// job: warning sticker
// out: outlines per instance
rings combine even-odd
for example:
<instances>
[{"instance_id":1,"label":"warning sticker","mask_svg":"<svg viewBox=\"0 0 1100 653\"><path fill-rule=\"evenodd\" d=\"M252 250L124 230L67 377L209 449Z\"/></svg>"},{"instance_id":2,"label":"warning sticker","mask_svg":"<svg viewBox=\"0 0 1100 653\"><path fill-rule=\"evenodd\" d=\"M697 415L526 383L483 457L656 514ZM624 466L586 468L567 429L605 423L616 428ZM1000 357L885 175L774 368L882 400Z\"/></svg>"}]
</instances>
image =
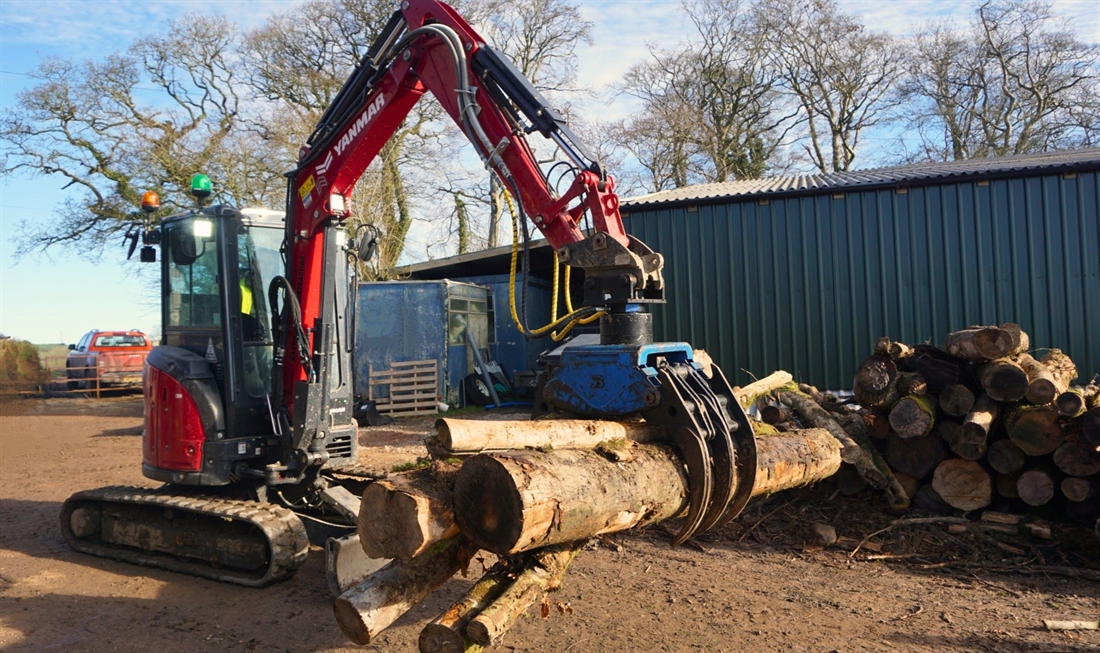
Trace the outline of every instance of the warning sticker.
<instances>
[{"instance_id":1,"label":"warning sticker","mask_svg":"<svg viewBox=\"0 0 1100 653\"><path fill-rule=\"evenodd\" d=\"M298 192L301 200L304 207L308 208L312 202L312 198L311 194L315 187L314 175L310 175L300 187Z\"/></svg>"}]
</instances>

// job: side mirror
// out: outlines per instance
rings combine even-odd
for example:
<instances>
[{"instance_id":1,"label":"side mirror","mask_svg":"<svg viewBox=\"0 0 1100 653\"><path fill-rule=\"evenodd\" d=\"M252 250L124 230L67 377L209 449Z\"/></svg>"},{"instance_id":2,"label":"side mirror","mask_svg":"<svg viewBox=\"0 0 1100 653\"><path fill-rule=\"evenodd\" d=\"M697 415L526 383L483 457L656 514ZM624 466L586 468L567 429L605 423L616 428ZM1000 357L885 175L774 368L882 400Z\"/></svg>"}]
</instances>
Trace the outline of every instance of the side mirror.
<instances>
[{"instance_id":1,"label":"side mirror","mask_svg":"<svg viewBox=\"0 0 1100 653\"><path fill-rule=\"evenodd\" d=\"M192 264L200 255L198 240L193 234L182 228L176 228L171 231L170 250L173 263L180 266L187 266Z\"/></svg>"},{"instance_id":2,"label":"side mirror","mask_svg":"<svg viewBox=\"0 0 1100 653\"><path fill-rule=\"evenodd\" d=\"M365 239L359 245L357 249L357 258L361 261L365 262L370 260L375 254L377 250L377 241L375 237L371 237L369 240Z\"/></svg>"},{"instance_id":3,"label":"side mirror","mask_svg":"<svg viewBox=\"0 0 1100 653\"><path fill-rule=\"evenodd\" d=\"M68 350L71 351L75 351L76 349L76 345L74 344L69 344L68 346Z\"/></svg>"}]
</instances>

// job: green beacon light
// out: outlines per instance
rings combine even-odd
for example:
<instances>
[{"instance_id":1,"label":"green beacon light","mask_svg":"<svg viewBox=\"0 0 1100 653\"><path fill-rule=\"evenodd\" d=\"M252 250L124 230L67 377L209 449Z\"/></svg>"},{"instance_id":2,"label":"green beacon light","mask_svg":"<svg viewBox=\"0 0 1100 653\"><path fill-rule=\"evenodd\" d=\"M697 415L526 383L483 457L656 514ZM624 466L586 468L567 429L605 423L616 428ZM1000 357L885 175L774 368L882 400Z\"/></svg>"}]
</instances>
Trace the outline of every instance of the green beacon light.
<instances>
[{"instance_id":1,"label":"green beacon light","mask_svg":"<svg viewBox=\"0 0 1100 653\"><path fill-rule=\"evenodd\" d=\"M197 199L200 209L203 205L205 200L212 192L212 185L210 177L200 173L193 176L191 182L191 194Z\"/></svg>"}]
</instances>

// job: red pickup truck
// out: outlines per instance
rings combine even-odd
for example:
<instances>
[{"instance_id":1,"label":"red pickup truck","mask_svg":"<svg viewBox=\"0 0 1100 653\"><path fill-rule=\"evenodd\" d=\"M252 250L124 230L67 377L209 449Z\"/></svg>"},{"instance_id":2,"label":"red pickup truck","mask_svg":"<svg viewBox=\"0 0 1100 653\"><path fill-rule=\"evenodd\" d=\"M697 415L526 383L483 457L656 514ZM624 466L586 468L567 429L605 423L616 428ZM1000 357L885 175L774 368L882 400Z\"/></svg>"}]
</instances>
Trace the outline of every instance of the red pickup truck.
<instances>
[{"instance_id":1,"label":"red pickup truck","mask_svg":"<svg viewBox=\"0 0 1100 653\"><path fill-rule=\"evenodd\" d=\"M144 362L152 347L148 337L140 331L108 331L92 330L83 336L78 344L70 345L66 365L69 389L90 389L98 387L141 385Z\"/></svg>"}]
</instances>

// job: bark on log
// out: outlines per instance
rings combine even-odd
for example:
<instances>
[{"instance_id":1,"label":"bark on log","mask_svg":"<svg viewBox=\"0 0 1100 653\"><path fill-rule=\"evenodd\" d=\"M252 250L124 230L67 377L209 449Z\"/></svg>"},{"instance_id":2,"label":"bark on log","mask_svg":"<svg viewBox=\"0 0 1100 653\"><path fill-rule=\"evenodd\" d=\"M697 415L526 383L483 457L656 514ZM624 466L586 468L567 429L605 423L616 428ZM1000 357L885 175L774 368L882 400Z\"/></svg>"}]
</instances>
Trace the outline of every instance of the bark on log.
<instances>
[{"instance_id":1,"label":"bark on log","mask_svg":"<svg viewBox=\"0 0 1100 653\"><path fill-rule=\"evenodd\" d=\"M1007 429L1010 439L1027 454L1033 456L1039 456L1052 453L1064 442L1064 435L1055 408L1047 406L1021 406L1008 413L1006 420Z\"/></svg>"},{"instance_id":2,"label":"bark on log","mask_svg":"<svg viewBox=\"0 0 1100 653\"><path fill-rule=\"evenodd\" d=\"M790 418L790 412L781 406L767 405L760 410L761 420L767 424L773 425L787 422Z\"/></svg>"},{"instance_id":3,"label":"bark on log","mask_svg":"<svg viewBox=\"0 0 1100 653\"><path fill-rule=\"evenodd\" d=\"M471 620L479 614L502 594L512 582L512 577L499 562L484 575L450 608L423 628L418 639L419 653L463 653L468 650L466 635L466 629Z\"/></svg>"},{"instance_id":4,"label":"bark on log","mask_svg":"<svg viewBox=\"0 0 1100 653\"><path fill-rule=\"evenodd\" d=\"M1040 469L1031 469L1022 473L1017 483L1017 491L1021 500L1032 506L1040 506L1046 504L1053 498L1055 491L1055 484L1053 478L1047 471Z\"/></svg>"},{"instance_id":5,"label":"bark on log","mask_svg":"<svg viewBox=\"0 0 1100 653\"><path fill-rule=\"evenodd\" d=\"M438 448L444 455L477 453L483 451L549 447L555 449L590 449L602 442L623 439L646 443L662 442L669 439L663 427L643 422L616 422L608 420L467 420L451 418L443 418L436 421L436 433L428 448Z\"/></svg>"},{"instance_id":6,"label":"bark on log","mask_svg":"<svg viewBox=\"0 0 1100 653\"><path fill-rule=\"evenodd\" d=\"M583 545L584 541L564 544L534 552L527 566L501 595L471 620L466 628L466 636L473 642L482 646L489 646L498 642L519 617L547 593L558 589L566 572Z\"/></svg>"},{"instance_id":7,"label":"bark on log","mask_svg":"<svg viewBox=\"0 0 1100 653\"><path fill-rule=\"evenodd\" d=\"M780 370L743 387L734 389L734 395L742 407L747 408L753 404L757 399L793 382L791 374L785 371Z\"/></svg>"},{"instance_id":8,"label":"bark on log","mask_svg":"<svg viewBox=\"0 0 1100 653\"><path fill-rule=\"evenodd\" d=\"M970 413L968 413L959 430L952 435L956 435L956 442L950 444L953 451L960 456L969 460L977 460L986 454L989 433L999 413L1000 407L989 395L982 394L977 400Z\"/></svg>"},{"instance_id":9,"label":"bark on log","mask_svg":"<svg viewBox=\"0 0 1100 653\"><path fill-rule=\"evenodd\" d=\"M670 449L653 445L636 445L630 462L615 463L591 451L556 450L549 452L528 451L482 454L465 461L455 485L455 515L463 533L479 546L499 554L509 554L649 524L675 516L686 507L687 482L679 456ZM829 434L816 428L757 439L758 462L753 497L818 481L835 473L840 464L839 446Z\"/></svg>"},{"instance_id":10,"label":"bark on log","mask_svg":"<svg viewBox=\"0 0 1100 653\"><path fill-rule=\"evenodd\" d=\"M1065 442L1056 449L1053 455L1053 462L1061 471L1070 476L1089 476L1100 473L1100 454L1095 446L1080 438L1076 438Z\"/></svg>"},{"instance_id":11,"label":"bark on log","mask_svg":"<svg viewBox=\"0 0 1100 653\"><path fill-rule=\"evenodd\" d=\"M856 401L863 407L886 409L893 405L899 397L896 385L898 372L895 362L888 356L877 354L865 359L860 365L853 380L853 390Z\"/></svg>"},{"instance_id":12,"label":"bark on log","mask_svg":"<svg viewBox=\"0 0 1100 653\"><path fill-rule=\"evenodd\" d=\"M983 508L992 501L992 483L989 475L977 462L960 459L949 459L940 463L934 472L932 486L945 502L957 509L967 511Z\"/></svg>"},{"instance_id":13,"label":"bark on log","mask_svg":"<svg viewBox=\"0 0 1100 653\"><path fill-rule=\"evenodd\" d=\"M1028 350L1030 340L1017 324L1007 323L999 326L983 326L973 327L948 334L946 342L946 350L954 356L975 362L982 362L1013 355Z\"/></svg>"},{"instance_id":14,"label":"bark on log","mask_svg":"<svg viewBox=\"0 0 1100 653\"><path fill-rule=\"evenodd\" d=\"M903 397L911 395L920 395L922 396L927 394L927 383L923 376L918 373L912 372L900 372L898 376L897 387L899 395ZM933 407L936 401L933 399Z\"/></svg>"},{"instance_id":15,"label":"bark on log","mask_svg":"<svg viewBox=\"0 0 1100 653\"><path fill-rule=\"evenodd\" d=\"M1045 365L1026 353L1021 353L1015 359L1028 376L1028 387L1024 398L1029 402L1036 405L1051 403L1058 394L1065 391L1067 386L1063 385L1059 387L1052 371Z\"/></svg>"},{"instance_id":16,"label":"bark on log","mask_svg":"<svg viewBox=\"0 0 1100 653\"><path fill-rule=\"evenodd\" d=\"M1081 435L1084 439L1094 445L1100 446L1100 406L1093 406L1079 418L1079 424Z\"/></svg>"},{"instance_id":17,"label":"bark on log","mask_svg":"<svg viewBox=\"0 0 1100 653\"><path fill-rule=\"evenodd\" d=\"M358 644L367 644L386 628L457 572L462 565L464 541L462 537L456 537L436 544L423 554L409 561L393 561L371 575L336 599L334 611L338 625L349 639Z\"/></svg>"},{"instance_id":18,"label":"bark on log","mask_svg":"<svg viewBox=\"0 0 1100 653\"><path fill-rule=\"evenodd\" d=\"M906 345L902 343L893 341L889 337L883 336L876 341L873 349L873 353L887 356L896 361L906 358L912 350Z\"/></svg>"},{"instance_id":19,"label":"bark on log","mask_svg":"<svg viewBox=\"0 0 1100 653\"><path fill-rule=\"evenodd\" d=\"M981 365L978 369L979 380L982 387L989 396L995 400L1003 402L1015 402L1024 398L1029 386L1028 376L1024 369L1012 359L1002 358Z\"/></svg>"},{"instance_id":20,"label":"bark on log","mask_svg":"<svg viewBox=\"0 0 1100 653\"><path fill-rule=\"evenodd\" d=\"M456 536L459 532L452 510L452 491L458 467L437 462L429 468L394 476L371 483L363 492L357 524L361 544L367 555L373 558L390 558L398 560L409 560L421 554L436 542Z\"/></svg>"},{"instance_id":21,"label":"bark on log","mask_svg":"<svg viewBox=\"0 0 1100 653\"><path fill-rule=\"evenodd\" d=\"M963 384L973 389L977 387L970 364L943 351L931 345L915 345L910 354L903 362L904 370L919 373L926 381L929 393L939 395L948 385Z\"/></svg>"},{"instance_id":22,"label":"bark on log","mask_svg":"<svg viewBox=\"0 0 1100 653\"><path fill-rule=\"evenodd\" d=\"M893 473L899 483L904 489L911 501L912 499L921 485L920 479L905 473L897 471Z\"/></svg>"},{"instance_id":23,"label":"bark on log","mask_svg":"<svg viewBox=\"0 0 1100 653\"><path fill-rule=\"evenodd\" d=\"M936 402L932 397L916 395L901 397L894 405L889 414L889 419L891 427L898 436L905 439L925 436L930 433L935 421L935 410Z\"/></svg>"},{"instance_id":24,"label":"bark on log","mask_svg":"<svg viewBox=\"0 0 1100 653\"><path fill-rule=\"evenodd\" d=\"M961 384L953 384L944 388L939 395L938 399L940 407L946 414L956 417L965 417L972 409L976 400L974 393L966 386Z\"/></svg>"},{"instance_id":25,"label":"bark on log","mask_svg":"<svg viewBox=\"0 0 1100 653\"><path fill-rule=\"evenodd\" d=\"M829 413L808 395L802 392L788 389L777 390L776 396L779 400L796 411L801 416L815 427L827 430L841 445L841 457L846 462L855 463L862 457L864 453L859 444L855 442L847 432L831 417Z\"/></svg>"},{"instance_id":26,"label":"bark on log","mask_svg":"<svg viewBox=\"0 0 1100 653\"><path fill-rule=\"evenodd\" d=\"M1100 494L1100 483L1096 478L1068 477L1061 481L1060 488L1063 494L1068 500L1076 502L1082 502L1087 500Z\"/></svg>"},{"instance_id":27,"label":"bark on log","mask_svg":"<svg viewBox=\"0 0 1100 653\"><path fill-rule=\"evenodd\" d=\"M892 469L910 475L919 479L927 476L944 460L945 454L944 445L940 438L934 434L913 438L903 439L892 433L888 440L886 459Z\"/></svg>"},{"instance_id":28,"label":"bark on log","mask_svg":"<svg viewBox=\"0 0 1100 653\"><path fill-rule=\"evenodd\" d=\"M986 459L990 466L996 471L1003 474L1012 474L1023 469L1027 460L1027 454L1009 439L999 439L990 444L986 455Z\"/></svg>"},{"instance_id":29,"label":"bark on log","mask_svg":"<svg viewBox=\"0 0 1100 653\"><path fill-rule=\"evenodd\" d=\"M1058 349L1051 349L1039 360L1049 371L1052 376L1056 395L1066 391L1078 375L1077 367L1070 357Z\"/></svg>"}]
</instances>

